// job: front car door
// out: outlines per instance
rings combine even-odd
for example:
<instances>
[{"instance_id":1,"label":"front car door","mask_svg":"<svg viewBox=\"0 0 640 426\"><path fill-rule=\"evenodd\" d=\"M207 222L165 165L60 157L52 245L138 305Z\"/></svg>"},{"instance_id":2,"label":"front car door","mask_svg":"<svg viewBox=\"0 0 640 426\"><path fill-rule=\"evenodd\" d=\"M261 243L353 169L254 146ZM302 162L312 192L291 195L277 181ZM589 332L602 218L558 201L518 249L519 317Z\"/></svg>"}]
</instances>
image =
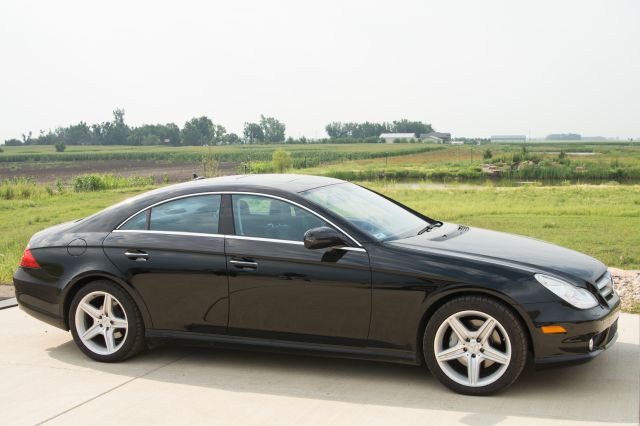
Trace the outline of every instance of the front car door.
<instances>
[{"instance_id":1,"label":"front car door","mask_svg":"<svg viewBox=\"0 0 640 426\"><path fill-rule=\"evenodd\" d=\"M264 194L232 194L231 201L233 216L232 233L225 238L225 251L228 259L230 309L229 332L238 335L328 343L364 345L368 335L371 305L371 278L368 253L361 247L313 250L304 248L303 235L309 229L321 226L335 226L308 209L284 199Z\"/></svg>"},{"instance_id":2,"label":"front car door","mask_svg":"<svg viewBox=\"0 0 640 426\"><path fill-rule=\"evenodd\" d=\"M228 287L223 235L219 231L221 194L200 194L172 200L155 205L139 213L127 221L105 239L103 246L108 257L123 273L127 281L140 293L150 312L154 329L165 330L221 333L226 331L228 315Z\"/></svg>"}]
</instances>

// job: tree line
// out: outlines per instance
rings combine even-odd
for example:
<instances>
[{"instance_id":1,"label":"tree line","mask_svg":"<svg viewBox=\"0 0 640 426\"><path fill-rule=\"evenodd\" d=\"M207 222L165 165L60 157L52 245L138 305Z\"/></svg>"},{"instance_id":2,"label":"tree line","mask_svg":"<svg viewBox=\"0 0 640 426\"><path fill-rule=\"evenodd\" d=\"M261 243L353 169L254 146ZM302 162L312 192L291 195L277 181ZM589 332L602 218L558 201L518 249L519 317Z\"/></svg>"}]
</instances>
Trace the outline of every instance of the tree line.
<instances>
[{"instance_id":1,"label":"tree line","mask_svg":"<svg viewBox=\"0 0 640 426\"><path fill-rule=\"evenodd\" d=\"M42 132L35 138L31 132L22 135L22 139L10 139L5 141L5 146L34 145L150 145L195 146L250 143L252 144L281 143L285 141L285 124L275 118L261 115L259 122L244 122L243 134L229 133L224 126L215 123L207 116L195 117L185 123L181 129L176 123L158 124L148 124L137 127L128 126L125 121L125 110L116 108L113 112L113 119L107 122L89 125L83 122L65 127L59 127L54 131Z\"/></svg>"},{"instance_id":2,"label":"tree line","mask_svg":"<svg viewBox=\"0 0 640 426\"><path fill-rule=\"evenodd\" d=\"M411 121L406 119L402 119L397 121L377 123L373 122L365 122L361 123L353 122L333 122L326 125L325 130L331 139L344 138L364 139L372 137L378 137L383 133L413 133L417 138L422 134L429 133L433 131L432 125L417 121Z\"/></svg>"},{"instance_id":3,"label":"tree line","mask_svg":"<svg viewBox=\"0 0 640 426\"><path fill-rule=\"evenodd\" d=\"M261 116L258 122L244 122L242 134L230 133L223 125L215 123L207 116L195 117L184 123L181 129L176 123L158 124L147 124L136 127L128 125L125 121L125 110L115 109L111 121L90 125L85 122L41 132L36 137L31 132L22 135L21 139L14 138L5 141L5 146L36 145L54 145L60 152L68 145L133 145L144 146L159 145L184 146L199 146L237 144L314 143L350 143L358 141L373 143L382 142L379 138L382 133L414 133L417 137L421 134L433 131L432 125L419 121L412 121L405 119L389 122L376 123L372 122L333 122L325 126L328 138L317 140L310 140L304 137L296 139L285 137L286 124L273 117Z\"/></svg>"}]
</instances>

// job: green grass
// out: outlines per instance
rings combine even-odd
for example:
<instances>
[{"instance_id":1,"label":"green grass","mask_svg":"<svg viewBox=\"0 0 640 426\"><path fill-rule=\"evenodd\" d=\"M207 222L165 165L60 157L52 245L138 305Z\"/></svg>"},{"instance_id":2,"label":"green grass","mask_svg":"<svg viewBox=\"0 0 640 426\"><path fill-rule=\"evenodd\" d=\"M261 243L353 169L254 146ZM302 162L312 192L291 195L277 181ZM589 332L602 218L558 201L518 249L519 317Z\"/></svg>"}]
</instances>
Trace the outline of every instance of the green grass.
<instances>
[{"instance_id":1,"label":"green grass","mask_svg":"<svg viewBox=\"0 0 640 426\"><path fill-rule=\"evenodd\" d=\"M501 168L500 180L527 181L536 180L559 181L566 180L588 182L614 181L638 182L640 178L640 148L639 144L603 145L545 145L527 146L527 158L523 158L521 145L499 145L492 144L479 146L471 145L457 146L445 145L441 150L382 158L355 159L330 163L306 169L303 173L323 175L349 180L402 179L445 181L477 181L491 178L481 170L483 164L494 163ZM484 159L483 154L488 149L492 151L492 159ZM558 158L561 150L566 154L564 159Z\"/></svg>"},{"instance_id":2,"label":"green grass","mask_svg":"<svg viewBox=\"0 0 640 426\"><path fill-rule=\"evenodd\" d=\"M612 266L628 269L640 269L640 185L500 188L496 187L409 188L400 184L383 184L376 182L367 185L403 202L416 209L441 220L521 234L549 241L587 253ZM121 189L96 192L69 192L54 196L31 199L0 200L0 283L9 283L25 246L34 233L49 226L85 216L142 191L144 189Z\"/></svg>"}]
</instances>

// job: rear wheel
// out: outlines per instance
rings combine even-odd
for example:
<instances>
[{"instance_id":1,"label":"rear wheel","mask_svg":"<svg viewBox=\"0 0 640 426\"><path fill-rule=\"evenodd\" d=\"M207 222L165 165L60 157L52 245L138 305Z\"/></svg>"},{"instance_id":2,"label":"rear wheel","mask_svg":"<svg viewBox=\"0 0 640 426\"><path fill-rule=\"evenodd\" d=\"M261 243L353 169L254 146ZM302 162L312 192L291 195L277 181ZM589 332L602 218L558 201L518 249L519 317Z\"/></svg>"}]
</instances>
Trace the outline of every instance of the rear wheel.
<instances>
[{"instance_id":1,"label":"rear wheel","mask_svg":"<svg viewBox=\"0 0 640 426\"><path fill-rule=\"evenodd\" d=\"M427 325L423 340L423 349L426 362L430 370L443 384L457 392L472 395L485 395L504 389L515 381L522 371L526 362L528 346L524 330L520 322L510 310L500 303L489 298L478 296L470 296L452 300L437 310Z\"/></svg>"},{"instance_id":2,"label":"rear wheel","mask_svg":"<svg viewBox=\"0 0 640 426\"><path fill-rule=\"evenodd\" d=\"M92 359L103 362L114 362L121 361L138 353L145 348L144 335L144 327L140 313L133 299L119 286L111 281L100 280L91 283L82 288L74 297L69 312L69 323L72 335L79 348Z\"/></svg>"}]
</instances>

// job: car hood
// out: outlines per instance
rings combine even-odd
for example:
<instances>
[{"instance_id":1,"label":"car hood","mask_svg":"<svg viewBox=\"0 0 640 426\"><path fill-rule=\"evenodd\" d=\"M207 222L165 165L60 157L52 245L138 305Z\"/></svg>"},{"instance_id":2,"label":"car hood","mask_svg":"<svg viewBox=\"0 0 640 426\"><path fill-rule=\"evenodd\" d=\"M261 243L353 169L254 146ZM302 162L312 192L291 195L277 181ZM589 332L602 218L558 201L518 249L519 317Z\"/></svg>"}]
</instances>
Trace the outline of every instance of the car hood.
<instances>
[{"instance_id":1,"label":"car hood","mask_svg":"<svg viewBox=\"0 0 640 426\"><path fill-rule=\"evenodd\" d=\"M506 233L446 223L443 226L417 236L406 238L385 243L395 247L428 253L443 252L462 257L471 257L481 260L506 263L542 272L554 273L558 275L563 275L594 283L606 270L606 266L601 262L582 253L532 238Z\"/></svg>"}]
</instances>

